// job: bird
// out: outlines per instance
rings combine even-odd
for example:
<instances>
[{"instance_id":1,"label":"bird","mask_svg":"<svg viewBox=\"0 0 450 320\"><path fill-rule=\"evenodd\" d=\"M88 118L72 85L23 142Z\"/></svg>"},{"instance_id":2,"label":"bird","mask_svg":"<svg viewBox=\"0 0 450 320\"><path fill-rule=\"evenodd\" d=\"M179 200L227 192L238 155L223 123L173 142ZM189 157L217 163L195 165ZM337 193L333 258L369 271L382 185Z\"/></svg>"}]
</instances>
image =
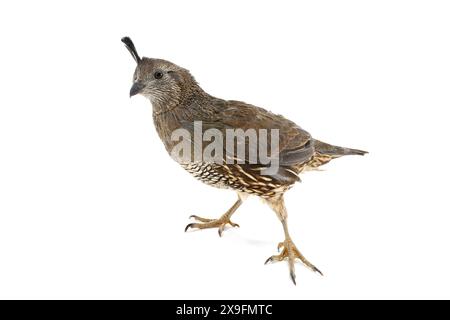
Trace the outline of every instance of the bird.
<instances>
[{"instance_id":1,"label":"bird","mask_svg":"<svg viewBox=\"0 0 450 320\"><path fill-rule=\"evenodd\" d=\"M295 264L298 258L307 268L323 276L321 271L305 258L293 241L288 228L288 216L283 195L296 183L300 181L300 174L308 170L314 170L336 158L348 155L365 155L366 151L336 146L317 140L291 120L262 108L241 101L221 99L206 93L188 70L164 59L140 57L132 40L128 36L121 39L137 64L133 75L132 86L129 93L130 97L140 94L149 99L152 106L152 117L156 130L168 153L172 155L177 143L173 138L173 132L181 129L195 136L196 123L201 123L203 133L212 128L226 137L226 131L235 129L274 130L278 132L277 147L278 165L275 171L268 174L268 163L258 160L249 162L249 151L239 158L230 154L229 150L225 150L220 158L227 161L210 161L192 157L193 151L186 151L188 157L172 157L189 173L202 182L221 189L231 189L237 193L237 201L219 218L205 218L195 215L190 216L195 222L188 224L184 230L217 228L220 237L227 226L240 227L230 219L248 196L257 196L274 211L281 223L284 233L284 240L278 244L278 254L270 256L264 263L283 261L287 261L291 280L296 285ZM192 147L204 151L207 145L205 141L197 142L190 139ZM240 146L249 146L249 139L244 139ZM270 140L269 148L274 141Z\"/></svg>"}]
</instances>

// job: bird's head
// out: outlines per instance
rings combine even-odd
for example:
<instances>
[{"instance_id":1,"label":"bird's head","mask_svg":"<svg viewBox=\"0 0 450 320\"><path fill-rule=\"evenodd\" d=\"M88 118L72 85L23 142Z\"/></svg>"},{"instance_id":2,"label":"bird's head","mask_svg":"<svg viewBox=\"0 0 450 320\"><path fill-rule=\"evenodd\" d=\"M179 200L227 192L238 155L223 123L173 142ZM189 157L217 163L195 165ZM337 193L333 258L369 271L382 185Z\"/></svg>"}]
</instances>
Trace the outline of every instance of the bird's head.
<instances>
[{"instance_id":1,"label":"bird's head","mask_svg":"<svg viewBox=\"0 0 450 320\"><path fill-rule=\"evenodd\" d=\"M144 57L140 58L132 41L129 37L123 37L122 41L133 57L137 64L133 77L133 84L130 90L130 97L140 94L148 98L154 106L163 109L175 105L180 104L193 89L198 86L195 80L189 72L189 71L174 64L174 63L164 60Z\"/></svg>"}]
</instances>

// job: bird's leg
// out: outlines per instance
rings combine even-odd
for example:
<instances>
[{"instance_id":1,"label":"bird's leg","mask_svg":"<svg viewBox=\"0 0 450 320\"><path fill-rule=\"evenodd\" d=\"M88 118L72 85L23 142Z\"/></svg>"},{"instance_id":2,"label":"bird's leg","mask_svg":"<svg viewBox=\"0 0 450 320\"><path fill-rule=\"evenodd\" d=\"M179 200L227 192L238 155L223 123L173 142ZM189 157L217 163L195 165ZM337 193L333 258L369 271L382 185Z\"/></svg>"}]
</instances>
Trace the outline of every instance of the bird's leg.
<instances>
[{"instance_id":1,"label":"bird's leg","mask_svg":"<svg viewBox=\"0 0 450 320\"><path fill-rule=\"evenodd\" d=\"M204 229L211 228L218 228L219 237L220 235L221 237L227 223L233 227L239 227L239 225L231 221L230 218L242 203L242 199L240 197L233 206L224 214L220 218L216 219L201 218L195 215L189 216L199 222L195 223L191 223L186 226L185 231L186 231L190 228Z\"/></svg>"},{"instance_id":2,"label":"bird's leg","mask_svg":"<svg viewBox=\"0 0 450 320\"><path fill-rule=\"evenodd\" d=\"M297 248L293 242L290 236L288 231L287 220L287 213L284 205L284 201L282 197L274 201L269 201L269 204L275 212L276 212L282 223L285 236L285 241L278 243L278 251L282 250L280 254L271 256L266 260L265 265L269 262L283 261L283 260L287 259L288 261L291 279L296 285L296 280L294 263L296 258L297 258L306 266L313 271L323 275L322 272L306 259Z\"/></svg>"}]
</instances>

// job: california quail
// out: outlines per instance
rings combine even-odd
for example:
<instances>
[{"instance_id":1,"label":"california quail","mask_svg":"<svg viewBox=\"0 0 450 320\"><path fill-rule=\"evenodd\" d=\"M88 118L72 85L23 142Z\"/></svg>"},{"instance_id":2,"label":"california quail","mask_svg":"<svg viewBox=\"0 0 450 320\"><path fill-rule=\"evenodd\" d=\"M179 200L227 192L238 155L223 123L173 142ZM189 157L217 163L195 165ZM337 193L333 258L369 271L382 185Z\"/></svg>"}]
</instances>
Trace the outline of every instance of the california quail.
<instances>
[{"instance_id":1,"label":"california quail","mask_svg":"<svg viewBox=\"0 0 450 320\"><path fill-rule=\"evenodd\" d=\"M282 195L299 179L299 174L306 169L313 169L344 155L365 155L365 151L334 146L312 138L310 134L288 119L258 107L238 101L229 101L216 98L203 91L189 71L165 60L148 58L139 56L131 39L125 36L122 41L130 52L137 64L134 74L130 97L140 93L151 101L153 108L153 118L156 129L167 150L188 172L201 181L216 187L237 190L239 200L223 215L216 220L190 216L198 222L188 224L185 230L192 228L204 229L209 228L217 228L221 236L226 225L238 226L229 219L248 195L255 195L263 199L275 212L282 223L286 239L278 245L282 253L270 257L266 262L288 260L291 278L295 284L294 262L297 257L308 267L314 271L322 273L302 255L293 242L288 232L287 213ZM205 151L208 145L206 141L190 141L192 148L187 156L175 156L173 152L178 142L173 140L173 133L180 129L195 137L196 123L201 123L201 135L211 128L225 137L228 129L278 130L277 148L278 165L275 172L265 174L269 164L259 161L253 162L249 161L250 152L246 152L244 156L231 158L238 161L231 162L229 150L225 150L219 158L224 161L208 161L194 157L195 150ZM251 148L248 138L240 143L246 147ZM270 139L269 150L275 143ZM222 141L224 147L226 142Z\"/></svg>"}]
</instances>

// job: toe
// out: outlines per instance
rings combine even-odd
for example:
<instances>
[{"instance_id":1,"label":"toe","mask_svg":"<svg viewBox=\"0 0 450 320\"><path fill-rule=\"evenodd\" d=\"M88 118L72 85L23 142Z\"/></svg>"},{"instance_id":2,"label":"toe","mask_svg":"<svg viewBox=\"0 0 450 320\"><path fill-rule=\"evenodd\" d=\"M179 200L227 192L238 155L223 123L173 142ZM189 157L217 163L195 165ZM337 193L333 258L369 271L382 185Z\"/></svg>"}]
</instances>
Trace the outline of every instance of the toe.
<instances>
[{"instance_id":1,"label":"toe","mask_svg":"<svg viewBox=\"0 0 450 320\"><path fill-rule=\"evenodd\" d=\"M209 222L213 221L213 219L203 218L196 215L192 215L188 218L193 219L197 220L195 221L204 222Z\"/></svg>"},{"instance_id":2,"label":"toe","mask_svg":"<svg viewBox=\"0 0 450 320\"><path fill-rule=\"evenodd\" d=\"M277 247L278 252L280 252L281 249L284 248L285 245L284 242L280 242Z\"/></svg>"},{"instance_id":3,"label":"toe","mask_svg":"<svg viewBox=\"0 0 450 320\"><path fill-rule=\"evenodd\" d=\"M230 220L229 223L232 227L236 227L240 228L239 224L231 222Z\"/></svg>"}]
</instances>

